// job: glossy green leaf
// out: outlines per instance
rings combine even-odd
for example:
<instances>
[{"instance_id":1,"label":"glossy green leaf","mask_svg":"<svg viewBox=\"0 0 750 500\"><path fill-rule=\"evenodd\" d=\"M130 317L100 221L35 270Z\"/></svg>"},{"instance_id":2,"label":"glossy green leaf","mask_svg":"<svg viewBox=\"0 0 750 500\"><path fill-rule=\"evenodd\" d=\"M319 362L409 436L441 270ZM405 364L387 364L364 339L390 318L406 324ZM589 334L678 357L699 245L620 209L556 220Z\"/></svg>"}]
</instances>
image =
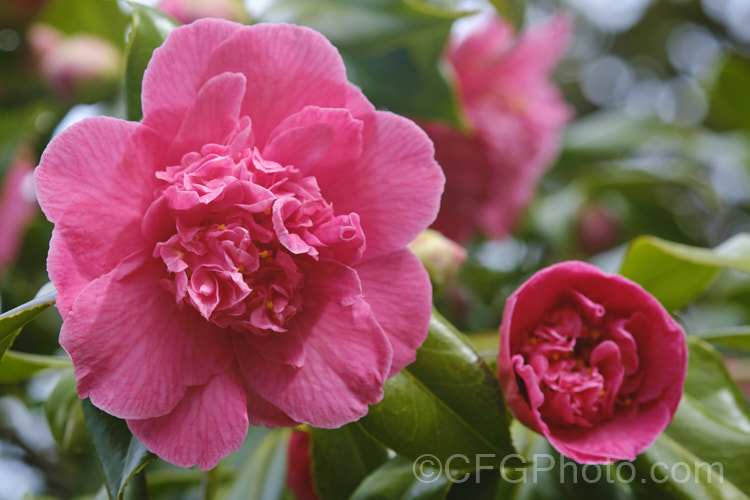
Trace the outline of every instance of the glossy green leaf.
<instances>
[{"instance_id":1,"label":"glossy green leaf","mask_svg":"<svg viewBox=\"0 0 750 500\"><path fill-rule=\"evenodd\" d=\"M237 481L232 487L227 495L222 497L225 500L276 500L281 496L285 483L286 476L287 444L289 433L288 429L279 429L268 432L265 436L254 448L244 463L237 472Z\"/></svg>"},{"instance_id":2,"label":"glossy green leaf","mask_svg":"<svg viewBox=\"0 0 750 500\"><path fill-rule=\"evenodd\" d=\"M724 347L735 349L750 350L750 326L740 326L736 327L719 328L700 332L695 332L695 335L708 342Z\"/></svg>"},{"instance_id":3,"label":"glossy green leaf","mask_svg":"<svg viewBox=\"0 0 750 500\"><path fill-rule=\"evenodd\" d=\"M159 10L138 3L132 2L132 23L127 45L124 88L126 97L127 119L136 121L142 118L141 100L141 91L143 75L154 50L162 44L171 30L180 24Z\"/></svg>"},{"instance_id":4,"label":"glossy green leaf","mask_svg":"<svg viewBox=\"0 0 750 500\"><path fill-rule=\"evenodd\" d=\"M63 369L72 367L70 360L64 357L39 355L19 352L10 350L6 352L0 365L0 382L6 383L24 380L32 376L41 371L48 369Z\"/></svg>"},{"instance_id":5,"label":"glossy green leaf","mask_svg":"<svg viewBox=\"0 0 750 500\"><path fill-rule=\"evenodd\" d=\"M432 454L443 463L455 454L465 454L466 460L459 458L451 461L451 468L457 470L475 470L476 455L492 455L482 459L482 464L500 464L505 456L514 453L502 393L496 375L471 347L467 339L437 314L433 313L428 337L417 353L416 361L386 382L384 400L371 408L367 416L359 421L366 432L388 447L408 458L415 459L424 454Z\"/></svg>"},{"instance_id":6,"label":"glossy green leaf","mask_svg":"<svg viewBox=\"0 0 750 500\"><path fill-rule=\"evenodd\" d=\"M56 292L50 284L42 288L34 299L5 313L0 316L0 363L2 362L6 353L23 327L42 312L55 303Z\"/></svg>"},{"instance_id":7,"label":"glossy green leaf","mask_svg":"<svg viewBox=\"0 0 750 500\"><path fill-rule=\"evenodd\" d=\"M653 295L670 311L682 308L706 288L722 269L731 268L750 273L750 234L738 234L712 250L673 243L650 236L639 237L631 243L620 270L622 275L640 284Z\"/></svg>"},{"instance_id":8,"label":"glossy green leaf","mask_svg":"<svg viewBox=\"0 0 750 500\"><path fill-rule=\"evenodd\" d=\"M490 0L490 1L500 15L511 23L515 27L517 32L520 31L524 24L525 4L525 0Z\"/></svg>"},{"instance_id":9,"label":"glossy green leaf","mask_svg":"<svg viewBox=\"0 0 750 500\"><path fill-rule=\"evenodd\" d=\"M266 21L281 21L310 26L323 34L337 46L344 59L349 79L361 88L373 104L403 115L445 122L464 129L464 120L455 90L442 70L440 61L453 21L469 13L456 10L433 0L280 0L272 4L261 18Z\"/></svg>"},{"instance_id":10,"label":"glossy green leaf","mask_svg":"<svg viewBox=\"0 0 750 500\"><path fill-rule=\"evenodd\" d=\"M130 432L125 421L116 418L103 412L91 404L90 400L86 399L82 401L84 417L94 452L104 477L104 483L111 500L120 500L123 496L125 488L130 481L152 461L156 458Z\"/></svg>"},{"instance_id":11,"label":"glossy green leaf","mask_svg":"<svg viewBox=\"0 0 750 500\"><path fill-rule=\"evenodd\" d=\"M699 339L689 337L688 342L690 362L683 398L671 424L652 446L636 460L640 480L650 489L668 498L728 498L750 498L750 477L747 473L750 463L750 411L746 400L729 376L719 354L706 343Z\"/></svg>"},{"instance_id":12,"label":"glossy green leaf","mask_svg":"<svg viewBox=\"0 0 750 500\"><path fill-rule=\"evenodd\" d=\"M355 423L346 425L338 429L311 429L311 445L312 473L317 494L320 500L335 500L349 497L365 477L386 461L388 457L386 449L363 432L364 431Z\"/></svg>"},{"instance_id":13,"label":"glossy green leaf","mask_svg":"<svg viewBox=\"0 0 750 500\"><path fill-rule=\"evenodd\" d=\"M429 471L439 475L433 476L422 476L420 481L414 471L414 466L411 461L398 457L385 463L366 478L351 496L350 500L382 500L389 499L412 500L444 500L452 483L444 476L436 471Z\"/></svg>"}]
</instances>

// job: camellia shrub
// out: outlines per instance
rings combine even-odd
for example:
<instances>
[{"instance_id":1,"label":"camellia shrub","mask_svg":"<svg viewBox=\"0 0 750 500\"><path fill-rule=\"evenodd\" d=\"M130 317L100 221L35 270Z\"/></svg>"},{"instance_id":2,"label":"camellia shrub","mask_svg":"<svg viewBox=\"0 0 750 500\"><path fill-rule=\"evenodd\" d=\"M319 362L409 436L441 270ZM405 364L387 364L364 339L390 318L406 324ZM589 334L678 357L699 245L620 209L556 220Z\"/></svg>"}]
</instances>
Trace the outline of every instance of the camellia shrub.
<instances>
[{"instance_id":1,"label":"camellia shrub","mask_svg":"<svg viewBox=\"0 0 750 500\"><path fill-rule=\"evenodd\" d=\"M749 35L719 8L677 1L626 14L522 0L451 2L431 0L283 0L255 3L185 1L140 3L109 0L13 2L12 10L26 13L0 32L1 100L8 109L0 117L0 298L0 498L296 499L651 498L697 499L750 498L750 393L750 306L750 121ZM657 23L676 27L664 40L638 36Z\"/></svg>"}]
</instances>

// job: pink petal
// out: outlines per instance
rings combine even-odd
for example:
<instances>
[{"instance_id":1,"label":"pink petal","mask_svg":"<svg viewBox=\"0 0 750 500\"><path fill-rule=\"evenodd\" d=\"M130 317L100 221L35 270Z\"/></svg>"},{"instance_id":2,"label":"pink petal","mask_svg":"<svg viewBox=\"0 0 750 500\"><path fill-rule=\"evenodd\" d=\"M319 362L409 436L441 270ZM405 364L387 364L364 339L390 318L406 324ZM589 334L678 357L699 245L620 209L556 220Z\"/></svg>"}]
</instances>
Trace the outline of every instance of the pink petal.
<instances>
[{"instance_id":1,"label":"pink petal","mask_svg":"<svg viewBox=\"0 0 750 500\"><path fill-rule=\"evenodd\" d=\"M293 427L300 424L293 420L278 408L274 406L246 384L245 387L247 398L247 404L248 416L250 425L257 426L263 426L272 428L281 427Z\"/></svg>"},{"instance_id":2,"label":"pink petal","mask_svg":"<svg viewBox=\"0 0 750 500\"><path fill-rule=\"evenodd\" d=\"M617 414L610 419L590 429L583 429L550 427L549 432L544 435L558 451L580 463L609 463L619 460L633 460L653 443L671 420L673 413L664 402L655 402L647 407L641 407L637 413L631 415Z\"/></svg>"},{"instance_id":3,"label":"pink petal","mask_svg":"<svg viewBox=\"0 0 750 500\"><path fill-rule=\"evenodd\" d=\"M432 290L428 275L420 262L409 250L403 249L392 254L373 259L356 268L361 280L364 296L375 317L387 336L393 349L393 361L388 378L393 375L415 360L417 350L422 344L427 334L430 318L432 295Z\"/></svg>"},{"instance_id":4,"label":"pink petal","mask_svg":"<svg viewBox=\"0 0 750 500\"><path fill-rule=\"evenodd\" d=\"M59 308L64 320L75 297L84 284L111 270L125 257L147 246L140 229L143 215L152 199L156 181L153 173L163 151L163 145L153 132L138 124L106 117L98 117L84 120L66 129L49 144L35 173L35 186L40 204L48 219L56 224L49 257L49 273L59 292Z\"/></svg>"},{"instance_id":5,"label":"pink petal","mask_svg":"<svg viewBox=\"0 0 750 500\"><path fill-rule=\"evenodd\" d=\"M181 400L188 386L204 384L214 375L224 372L234 362L228 332L203 320L194 309L186 307L179 311L174 295L166 291L159 282L166 272L147 254L135 254L118 265L113 271L94 280L79 294L61 330L60 342L71 357L75 368L79 394L82 398L90 397L93 404L111 414L121 418L148 418L166 415Z\"/></svg>"},{"instance_id":6,"label":"pink petal","mask_svg":"<svg viewBox=\"0 0 750 500\"><path fill-rule=\"evenodd\" d=\"M156 418L140 419L127 419L128 426L137 439L161 458L180 467L190 467L196 465L202 470L209 470L216 466L222 458L235 451L241 446L248 431L248 418L246 406L246 397L242 382L236 370L232 370L215 376L202 385L188 388L184 396L170 413Z\"/></svg>"},{"instance_id":7,"label":"pink petal","mask_svg":"<svg viewBox=\"0 0 750 500\"><path fill-rule=\"evenodd\" d=\"M184 154L193 151L198 151L207 143L224 144L228 136L235 131L239 119L240 105L244 95L246 83L244 76L239 73L223 73L210 79L203 85L195 98L195 101L188 110L168 154L167 162L178 164Z\"/></svg>"},{"instance_id":8,"label":"pink petal","mask_svg":"<svg viewBox=\"0 0 750 500\"><path fill-rule=\"evenodd\" d=\"M347 109L327 109L314 106L309 106L282 121L273 131L263 152L263 157L277 162L283 165L295 165L304 174L317 163L322 168L335 168L349 164L360 157L362 149L362 122L353 118ZM321 131L329 130L330 138Z\"/></svg>"},{"instance_id":9,"label":"pink petal","mask_svg":"<svg viewBox=\"0 0 750 500\"><path fill-rule=\"evenodd\" d=\"M255 135L259 145L264 147L271 132L282 120L309 105L334 108L344 107L349 85L342 60L334 46L320 34L310 29L291 25L271 24L260 24L244 28L236 33L232 38L218 47L211 57L208 74L217 74L228 71L242 73L246 76L248 89L243 103L242 112L251 118Z\"/></svg>"},{"instance_id":10,"label":"pink petal","mask_svg":"<svg viewBox=\"0 0 750 500\"><path fill-rule=\"evenodd\" d=\"M403 248L434 220L439 207L440 197L445 180L443 173L434 159L434 150L431 142L423 131L411 121L388 112L378 112L365 118L363 154L357 164L343 168L313 169L312 174L316 176L325 198L332 202L338 213L357 212L368 244L362 260L375 258Z\"/></svg>"},{"instance_id":11,"label":"pink petal","mask_svg":"<svg viewBox=\"0 0 750 500\"><path fill-rule=\"evenodd\" d=\"M212 76L223 72L208 74L206 70L215 48L243 26L242 25L215 19L202 19L191 24L174 29L162 45L155 50L144 75L142 90L143 123L157 129L168 137L172 137L176 134L186 110L191 107L201 87Z\"/></svg>"},{"instance_id":12,"label":"pink petal","mask_svg":"<svg viewBox=\"0 0 750 500\"><path fill-rule=\"evenodd\" d=\"M247 384L271 404L277 407L295 421L308 423L316 427L334 428L358 419L367 413L369 405L379 401L383 396L382 385L390 369L392 350L387 338L375 320L366 303L361 300L350 306L343 306L335 302L320 304L314 309L304 312L298 318L300 330L305 340L305 364L299 368L271 363L252 353L238 360Z\"/></svg>"},{"instance_id":13,"label":"pink petal","mask_svg":"<svg viewBox=\"0 0 750 500\"><path fill-rule=\"evenodd\" d=\"M234 352L239 359L249 356L253 353L274 364L283 364L298 368L305 363L305 350L302 336L297 328L291 328L284 332L262 336L235 333L231 337Z\"/></svg>"}]
</instances>

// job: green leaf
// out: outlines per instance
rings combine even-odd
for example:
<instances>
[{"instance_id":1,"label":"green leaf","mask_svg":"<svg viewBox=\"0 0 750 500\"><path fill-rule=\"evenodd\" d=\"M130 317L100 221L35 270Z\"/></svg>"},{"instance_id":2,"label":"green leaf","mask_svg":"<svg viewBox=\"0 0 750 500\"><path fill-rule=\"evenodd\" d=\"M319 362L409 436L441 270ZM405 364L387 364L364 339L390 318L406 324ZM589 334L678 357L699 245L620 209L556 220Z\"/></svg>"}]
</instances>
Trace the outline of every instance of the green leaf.
<instances>
[{"instance_id":1,"label":"green leaf","mask_svg":"<svg viewBox=\"0 0 750 500\"><path fill-rule=\"evenodd\" d=\"M289 433L289 429L278 429L268 432L259 444L255 446L237 474L238 479L227 495L222 497L225 500L276 500L280 497L284 487L286 478L287 444Z\"/></svg>"},{"instance_id":2,"label":"green leaf","mask_svg":"<svg viewBox=\"0 0 750 500\"><path fill-rule=\"evenodd\" d=\"M88 437L84 420L82 404L76 389L76 381L72 367L61 374L61 376L52 392L43 404L46 419L53 437L62 450L74 450L80 452L87 449L86 442Z\"/></svg>"},{"instance_id":3,"label":"green leaf","mask_svg":"<svg viewBox=\"0 0 750 500\"><path fill-rule=\"evenodd\" d=\"M465 122L455 90L441 67L441 56L454 21L469 12L455 10L435 1L416 0L281 0L272 4L262 17L266 21L282 21L309 26L324 34L340 50L345 62L349 79L359 87L376 106L386 108L399 114L430 120L442 121L463 129Z\"/></svg>"},{"instance_id":4,"label":"green leaf","mask_svg":"<svg viewBox=\"0 0 750 500\"><path fill-rule=\"evenodd\" d=\"M437 476L425 476L420 481L415 473L413 463L402 458L398 457L385 463L366 478L351 496L350 500L384 500L388 499L411 500L441 500L445 498L451 485L448 479L437 471L433 471Z\"/></svg>"},{"instance_id":5,"label":"green leaf","mask_svg":"<svg viewBox=\"0 0 750 500\"><path fill-rule=\"evenodd\" d=\"M620 270L622 275L640 284L653 295L670 311L684 307L708 286L723 268L730 268L750 273L750 234L738 234L712 250L674 243L650 236L639 237L631 243Z\"/></svg>"},{"instance_id":6,"label":"green leaf","mask_svg":"<svg viewBox=\"0 0 750 500\"><path fill-rule=\"evenodd\" d=\"M750 326L739 326L737 327L730 327L714 329L693 333L698 337L710 343L733 349L750 350Z\"/></svg>"},{"instance_id":7,"label":"green leaf","mask_svg":"<svg viewBox=\"0 0 750 500\"><path fill-rule=\"evenodd\" d=\"M511 23L515 27L517 32L519 32L523 26L524 22L525 6L525 0L490 0L490 1L500 15Z\"/></svg>"},{"instance_id":8,"label":"green leaf","mask_svg":"<svg viewBox=\"0 0 750 500\"><path fill-rule=\"evenodd\" d=\"M463 454L467 460L455 459L450 462L454 470L475 470L478 455L492 455L481 459L483 465L499 465L505 456L514 453L502 393L496 375L473 349L467 339L437 313L433 312L427 339L417 353L416 361L386 382L384 400L371 408L367 416L359 421L366 432L385 445L407 458L416 459L424 454L432 454L443 463L456 454Z\"/></svg>"},{"instance_id":9,"label":"green leaf","mask_svg":"<svg viewBox=\"0 0 750 500\"><path fill-rule=\"evenodd\" d=\"M46 5L37 21L51 25L64 33L69 34L84 32L99 36L111 42L116 46L122 48L124 44L125 32L128 22L128 18L118 5L116 0L50 0Z\"/></svg>"},{"instance_id":10,"label":"green leaf","mask_svg":"<svg viewBox=\"0 0 750 500\"><path fill-rule=\"evenodd\" d=\"M19 352L8 350L0 364L0 383L17 382L28 378L45 369L63 369L72 367L70 360L64 357L39 355Z\"/></svg>"},{"instance_id":11,"label":"green leaf","mask_svg":"<svg viewBox=\"0 0 750 500\"><path fill-rule=\"evenodd\" d=\"M6 353L23 327L42 312L55 303L56 292L52 286L49 284L42 287L34 299L5 313L0 316L0 363L2 362Z\"/></svg>"},{"instance_id":12,"label":"green leaf","mask_svg":"<svg viewBox=\"0 0 750 500\"><path fill-rule=\"evenodd\" d=\"M651 489L656 489L669 498L747 498L750 493L750 477L747 473L750 462L750 410L744 396L731 379L720 356L710 345L699 339L688 337L689 365L683 398L671 424L653 446L637 459L635 463L642 477Z\"/></svg>"},{"instance_id":13,"label":"green leaf","mask_svg":"<svg viewBox=\"0 0 750 500\"><path fill-rule=\"evenodd\" d=\"M736 55L726 59L725 63L719 73L711 93L711 103L710 107L712 118L718 118L722 125L734 128L743 128L750 131L750 101L747 97L747 90L750 86L750 66L746 58Z\"/></svg>"},{"instance_id":14,"label":"green leaf","mask_svg":"<svg viewBox=\"0 0 750 500\"><path fill-rule=\"evenodd\" d=\"M120 500L123 496L125 488L132 478L145 468L145 466L156 458L130 432L125 421L116 418L103 412L91 404L90 400L86 399L82 401L84 417L94 451L104 477L104 482L108 493L111 500Z\"/></svg>"},{"instance_id":15,"label":"green leaf","mask_svg":"<svg viewBox=\"0 0 750 500\"><path fill-rule=\"evenodd\" d=\"M651 494L647 498L683 500L688 499L701 500L705 499L728 500L748 500L747 496L726 479L719 477L718 472L667 435L661 435L656 442L633 462L637 472L635 481Z\"/></svg>"},{"instance_id":16,"label":"green leaf","mask_svg":"<svg viewBox=\"0 0 750 500\"><path fill-rule=\"evenodd\" d=\"M143 75L154 50L161 45L168 35L179 23L159 10L131 1L132 13L132 22L126 50L125 87L127 114L128 120L136 121L142 119L141 98L141 91Z\"/></svg>"},{"instance_id":17,"label":"green leaf","mask_svg":"<svg viewBox=\"0 0 750 500\"><path fill-rule=\"evenodd\" d=\"M354 423L332 430L311 428L311 445L312 473L318 497L322 500L348 498L362 481L365 477L387 460L388 456L385 449L362 431L358 424Z\"/></svg>"}]
</instances>

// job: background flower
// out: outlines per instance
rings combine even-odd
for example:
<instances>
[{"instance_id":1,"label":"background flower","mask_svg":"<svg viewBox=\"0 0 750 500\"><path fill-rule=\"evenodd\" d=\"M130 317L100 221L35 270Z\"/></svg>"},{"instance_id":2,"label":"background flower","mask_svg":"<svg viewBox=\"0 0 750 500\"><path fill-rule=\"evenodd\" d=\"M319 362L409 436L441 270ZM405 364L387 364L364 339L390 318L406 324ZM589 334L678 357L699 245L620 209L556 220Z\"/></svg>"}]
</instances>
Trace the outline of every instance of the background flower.
<instances>
[{"instance_id":1,"label":"background flower","mask_svg":"<svg viewBox=\"0 0 750 500\"><path fill-rule=\"evenodd\" d=\"M622 459L632 460L647 448L669 424L680 400L687 367L687 353L684 333L659 302L638 285L620 276L607 274L586 263L571 261L554 265L538 272L514 292L508 300L500 329L501 343L498 361L498 372L507 402L516 417L527 426L545 436L558 451L581 463L607 463Z\"/></svg>"},{"instance_id":2,"label":"background flower","mask_svg":"<svg viewBox=\"0 0 750 500\"><path fill-rule=\"evenodd\" d=\"M435 143L437 160L445 171L447 182L439 216L432 227L459 241L467 240L478 229L493 237L502 237L510 232L535 191L537 182L552 164L557 154L562 127L570 119L572 112L563 101L557 88L549 80L549 75L564 53L571 28L568 18L558 17L544 24L529 29L515 40L512 26L497 17L492 17L462 40L454 40L447 51L447 61L455 76L470 131L465 134L451 127L437 123L421 124Z\"/></svg>"},{"instance_id":3,"label":"background flower","mask_svg":"<svg viewBox=\"0 0 750 500\"><path fill-rule=\"evenodd\" d=\"M347 81L341 57L326 39L312 30L289 25L242 25L208 18L174 30L151 59L143 81L141 124L102 117L83 120L52 140L36 173L36 184L42 208L55 225L47 266L58 293L57 306L64 320L60 341L73 360L80 394L100 408L125 420L136 437L161 457L178 465L210 468L241 444L250 425L291 426L304 421L318 427L336 427L359 418L382 397L382 382L412 361L428 330L431 292L428 277L418 260L404 247L435 218L444 179L426 135L411 121L377 110Z\"/></svg>"}]
</instances>

